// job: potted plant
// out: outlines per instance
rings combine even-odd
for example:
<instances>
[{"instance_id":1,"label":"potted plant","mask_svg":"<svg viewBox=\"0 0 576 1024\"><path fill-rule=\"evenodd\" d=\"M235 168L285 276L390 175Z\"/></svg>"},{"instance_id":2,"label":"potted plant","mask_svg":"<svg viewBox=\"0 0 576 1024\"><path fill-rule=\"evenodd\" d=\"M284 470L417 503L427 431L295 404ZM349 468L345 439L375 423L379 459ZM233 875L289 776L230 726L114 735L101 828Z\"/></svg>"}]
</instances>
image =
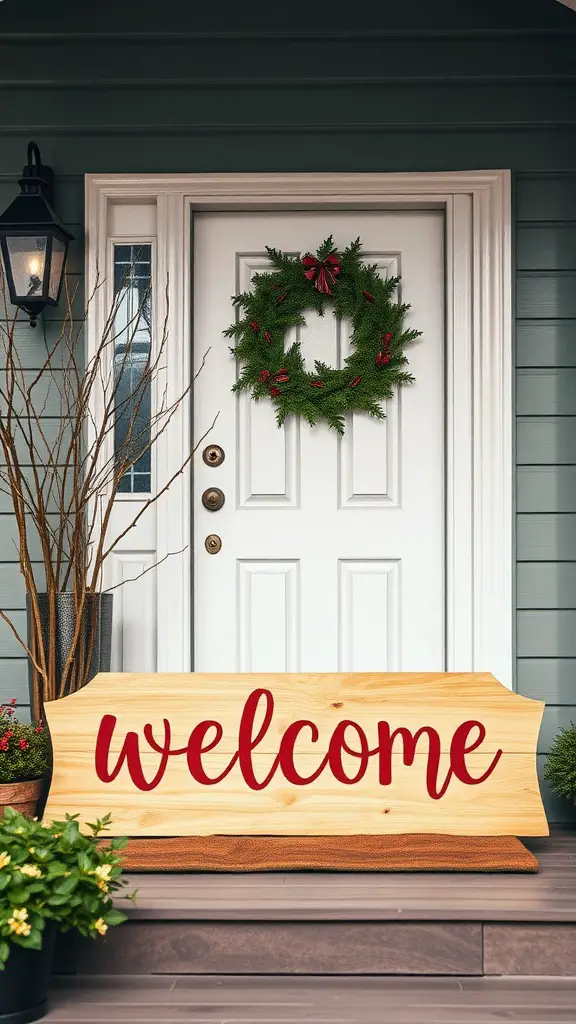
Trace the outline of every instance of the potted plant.
<instances>
[{"instance_id":1,"label":"potted plant","mask_svg":"<svg viewBox=\"0 0 576 1024\"><path fill-rule=\"evenodd\" d=\"M139 252L120 279L114 281L113 296L91 358L85 356L84 328L91 304L108 284L99 280L81 322L77 321L76 296L64 286L66 309L61 322L54 322L37 355L39 370L28 371L20 355L21 323L9 308L5 277L0 267L0 306L5 305L0 322L0 358L3 368L0 384L0 490L10 498L18 532L18 558L26 592L28 626L25 632L7 611L0 610L0 615L29 657L31 701L33 720L40 720L43 702L58 699L83 687L97 672L110 670L113 588L105 585L105 565L120 541L181 474L212 427L215 419L175 473L171 471L143 501L125 505L121 526L113 514L117 495L130 490L130 475L149 454L157 439L166 431L193 383L187 383L180 394L168 397L163 377L166 358L168 312L158 338L153 338L151 315L151 274L143 274ZM56 427L53 433L45 430L47 402Z\"/></svg>"},{"instance_id":2,"label":"potted plant","mask_svg":"<svg viewBox=\"0 0 576 1024\"><path fill-rule=\"evenodd\" d=\"M40 796L43 779L48 769L50 756L50 747L48 735L42 724L34 725L19 723L15 709L16 699L12 698L9 705L0 707L0 815L9 806L29 817L33 817Z\"/></svg>"},{"instance_id":3,"label":"potted plant","mask_svg":"<svg viewBox=\"0 0 576 1024\"><path fill-rule=\"evenodd\" d=\"M572 722L569 727L562 728L554 740L547 757L544 778L549 782L552 789L556 794L572 801L576 801L576 727Z\"/></svg>"},{"instance_id":4,"label":"potted plant","mask_svg":"<svg viewBox=\"0 0 576 1024\"><path fill-rule=\"evenodd\" d=\"M111 822L108 816L87 827L89 834L81 834L77 816L68 815L65 821L45 825L27 818L12 808L6 808L0 820L0 971L0 1023L5 1020L11 1024L27 1024L44 1016L47 1010L47 997L55 940L58 932L75 929L82 935L95 939L106 934L107 929L124 921L126 916L114 907L112 897L123 885L120 853L127 840L115 839L104 845L98 838Z\"/></svg>"}]
</instances>

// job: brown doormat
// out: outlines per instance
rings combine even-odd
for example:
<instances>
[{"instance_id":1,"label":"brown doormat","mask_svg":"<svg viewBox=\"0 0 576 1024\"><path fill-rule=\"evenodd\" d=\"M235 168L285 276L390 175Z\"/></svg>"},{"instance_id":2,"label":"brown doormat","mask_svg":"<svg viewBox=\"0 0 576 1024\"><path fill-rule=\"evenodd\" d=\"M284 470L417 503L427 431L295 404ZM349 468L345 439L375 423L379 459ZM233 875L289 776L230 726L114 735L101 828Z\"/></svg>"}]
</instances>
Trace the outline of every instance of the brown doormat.
<instances>
[{"instance_id":1,"label":"brown doormat","mask_svg":"<svg viewBox=\"0 0 576 1024\"><path fill-rule=\"evenodd\" d=\"M186 872L196 871L217 872L241 872L301 870L401 872L417 871L516 872L533 873L538 871L538 860L516 837L483 837L419 834L386 836L367 835L318 837L248 836L222 836L146 839L130 839L123 856L123 867L129 871Z\"/></svg>"}]
</instances>

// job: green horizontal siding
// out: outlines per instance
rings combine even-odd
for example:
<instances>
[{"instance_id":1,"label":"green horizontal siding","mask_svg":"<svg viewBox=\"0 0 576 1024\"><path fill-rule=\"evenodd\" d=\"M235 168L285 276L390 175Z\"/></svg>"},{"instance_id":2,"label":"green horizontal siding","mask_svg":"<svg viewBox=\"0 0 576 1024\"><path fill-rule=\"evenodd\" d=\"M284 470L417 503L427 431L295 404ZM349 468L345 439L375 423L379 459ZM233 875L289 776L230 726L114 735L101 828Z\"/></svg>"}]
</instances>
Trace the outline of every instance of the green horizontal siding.
<instances>
[{"instance_id":1,"label":"green horizontal siding","mask_svg":"<svg viewBox=\"0 0 576 1024\"><path fill-rule=\"evenodd\" d=\"M535 466L517 466L516 484L517 488L517 513L535 512L540 513L576 513L576 466L569 465Z\"/></svg>"},{"instance_id":2,"label":"green horizontal siding","mask_svg":"<svg viewBox=\"0 0 576 1024\"><path fill-rule=\"evenodd\" d=\"M517 546L517 558L521 561L559 561L576 559L576 514L531 514L519 513L516 522Z\"/></svg>"},{"instance_id":3,"label":"green horizontal siding","mask_svg":"<svg viewBox=\"0 0 576 1024\"><path fill-rule=\"evenodd\" d=\"M23 649L10 627L2 618L0 621L0 659L9 658L21 658L23 653ZM20 637L26 638L26 611L9 611L7 614Z\"/></svg>"},{"instance_id":4,"label":"green horizontal siding","mask_svg":"<svg viewBox=\"0 0 576 1024\"><path fill-rule=\"evenodd\" d=\"M576 464L576 416L540 416L538 417L519 417L517 421L517 465L562 464Z\"/></svg>"},{"instance_id":5,"label":"green horizontal siding","mask_svg":"<svg viewBox=\"0 0 576 1024\"><path fill-rule=\"evenodd\" d=\"M574 188L574 179L572 175L561 177L551 172L543 175L523 175L518 184L516 196L516 216L519 228L523 222L553 222L563 230L563 225L567 222L576 222L576 194Z\"/></svg>"},{"instance_id":6,"label":"green horizontal siding","mask_svg":"<svg viewBox=\"0 0 576 1024\"><path fill-rule=\"evenodd\" d=\"M517 326L516 341L517 367L565 367L576 366L576 319L555 320L518 321Z\"/></svg>"},{"instance_id":7,"label":"green horizontal siding","mask_svg":"<svg viewBox=\"0 0 576 1024\"><path fill-rule=\"evenodd\" d=\"M576 492L576 248L576 175L534 175L519 178L516 191L517 341L516 405L517 409L517 558L517 687L523 695L543 699L547 703L539 739L539 772L543 772L545 756L560 728L576 720ZM566 802L558 799L543 785L548 813L555 820L576 820L574 809Z\"/></svg>"},{"instance_id":8,"label":"green horizontal siding","mask_svg":"<svg viewBox=\"0 0 576 1024\"><path fill-rule=\"evenodd\" d=\"M517 371L516 384L516 402L517 414L521 416L539 416L576 415L576 368L557 367L553 368L522 368Z\"/></svg>"},{"instance_id":9,"label":"green horizontal siding","mask_svg":"<svg viewBox=\"0 0 576 1024\"><path fill-rule=\"evenodd\" d=\"M0 658L0 703L6 703L15 697L19 706L25 706L29 704L28 676L28 666L25 657L17 657L15 658Z\"/></svg>"},{"instance_id":10,"label":"green horizontal siding","mask_svg":"<svg viewBox=\"0 0 576 1024\"><path fill-rule=\"evenodd\" d=\"M552 225L545 223L518 225L516 236L517 270L560 270L576 268L576 222Z\"/></svg>"},{"instance_id":11,"label":"green horizontal siding","mask_svg":"<svg viewBox=\"0 0 576 1024\"><path fill-rule=\"evenodd\" d=\"M576 705L576 659L564 658L518 658L517 677L518 692L526 697L540 699L551 705Z\"/></svg>"},{"instance_id":12,"label":"green horizontal siding","mask_svg":"<svg viewBox=\"0 0 576 1024\"><path fill-rule=\"evenodd\" d=\"M524 562L517 565L517 609L573 609L576 605L576 562L560 562L550 563L540 562L530 563Z\"/></svg>"},{"instance_id":13,"label":"green horizontal siding","mask_svg":"<svg viewBox=\"0 0 576 1024\"><path fill-rule=\"evenodd\" d=\"M519 271L517 277L517 314L519 318L576 318L576 271L552 271L544 270L539 272L535 271Z\"/></svg>"}]
</instances>

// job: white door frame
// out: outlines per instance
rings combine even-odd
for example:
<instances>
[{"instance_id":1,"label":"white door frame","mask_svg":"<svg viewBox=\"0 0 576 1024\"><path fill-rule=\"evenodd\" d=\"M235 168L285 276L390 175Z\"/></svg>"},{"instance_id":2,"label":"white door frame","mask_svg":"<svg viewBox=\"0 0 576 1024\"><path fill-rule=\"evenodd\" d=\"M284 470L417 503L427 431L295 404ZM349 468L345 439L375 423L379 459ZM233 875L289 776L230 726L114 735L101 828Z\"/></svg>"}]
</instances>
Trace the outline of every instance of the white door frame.
<instances>
[{"instance_id":1,"label":"white door frame","mask_svg":"<svg viewBox=\"0 0 576 1024\"><path fill-rule=\"evenodd\" d=\"M155 318L159 332L166 316L169 335L166 383L169 399L176 397L191 374L191 217L194 211L324 209L443 208L446 228L446 512L447 666L450 671L490 671L509 688L513 680L513 524L512 483L513 463L511 214L509 170L471 172L388 174L234 174L86 175L86 261L87 295L92 294L97 278L110 273L111 237L118 237L117 223L130 225L120 237L153 238L156 252ZM155 593L157 670L190 671L192 655L190 472L184 474L157 505L155 532ZM156 448L156 460L166 478L179 468L190 449L191 404L187 399ZM106 289L98 289L89 311L87 336L88 356L93 352L106 311Z\"/></svg>"}]
</instances>

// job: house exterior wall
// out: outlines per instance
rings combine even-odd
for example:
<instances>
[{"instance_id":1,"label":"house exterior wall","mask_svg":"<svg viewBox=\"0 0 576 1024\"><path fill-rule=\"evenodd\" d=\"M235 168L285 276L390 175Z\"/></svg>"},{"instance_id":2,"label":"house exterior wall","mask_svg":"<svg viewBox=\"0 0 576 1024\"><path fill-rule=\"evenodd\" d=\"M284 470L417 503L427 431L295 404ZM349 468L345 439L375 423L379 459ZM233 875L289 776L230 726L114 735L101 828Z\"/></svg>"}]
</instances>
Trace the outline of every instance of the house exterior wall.
<instances>
[{"instance_id":1,"label":"house exterior wall","mask_svg":"<svg viewBox=\"0 0 576 1024\"><path fill-rule=\"evenodd\" d=\"M360 16L351 5L287 8L203 9L169 0L81 5L65 0L56 5L6 0L0 11L0 209L14 197L28 139L34 138L57 175L56 209L75 235L68 264L73 286L78 282L77 316L82 314L83 222L83 177L86 172L305 171L413 171L512 168L515 207L517 418L516 430L517 686L520 693L548 702L538 750L540 765L558 727L576 719L576 14L551 0L486 0L481 4L445 0L363 5ZM0 493L0 604L24 626L24 589L18 573L15 526L6 496ZM27 703L26 662L7 627L0 622L0 697ZM22 324L18 329L21 358L31 370L40 366L45 335ZM573 809L545 793L552 821L574 819ZM47 339L54 336L56 314L47 313ZM57 426L47 416L46 430Z\"/></svg>"}]
</instances>

